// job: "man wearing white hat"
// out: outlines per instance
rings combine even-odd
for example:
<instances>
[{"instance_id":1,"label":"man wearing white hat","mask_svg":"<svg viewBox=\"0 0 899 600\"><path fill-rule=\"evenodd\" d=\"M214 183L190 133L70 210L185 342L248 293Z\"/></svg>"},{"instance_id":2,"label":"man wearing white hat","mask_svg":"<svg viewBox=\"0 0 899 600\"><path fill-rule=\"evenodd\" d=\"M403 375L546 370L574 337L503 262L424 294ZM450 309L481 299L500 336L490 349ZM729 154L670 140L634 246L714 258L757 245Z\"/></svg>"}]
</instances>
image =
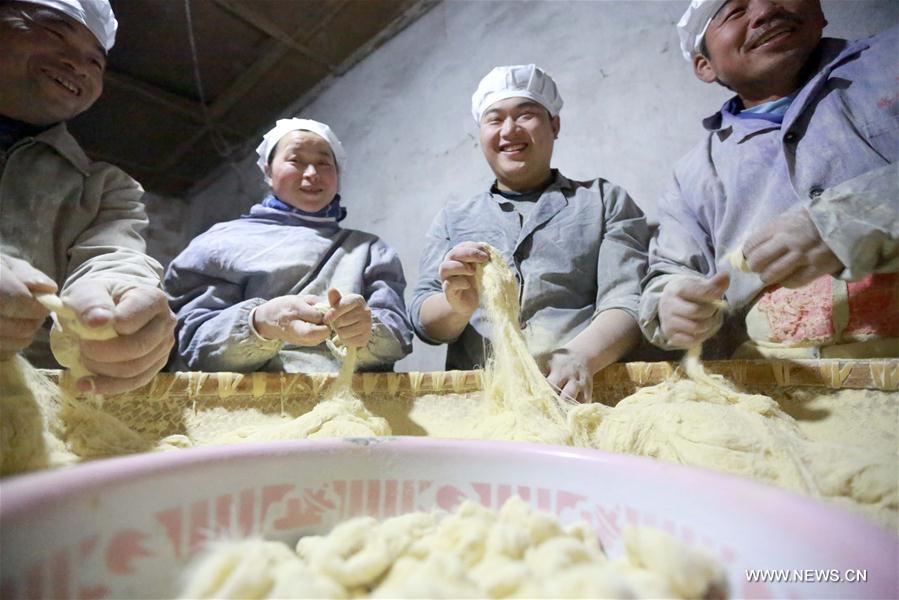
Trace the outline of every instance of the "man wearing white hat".
<instances>
[{"instance_id":1,"label":"man wearing white hat","mask_svg":"<svg viewBox=\"0 0 899 600\"><path fill-rule=\"evenodd\" d=\"M489 338L489 326L480 308L474 277L475 265L489 259L479 242L486 242L498 249L516 274L520 283L521 318L530 352L541 358L549 381L565 396L587 401L591 396L593 375L636 345L640 337L636 320L641 278L645 271L645 249L650 235L642 212L623 189L599 178L588 181L572 181L550 166L554 142L559 133L562 100L552 77L534 65L496 67L482 79L472 98L472 114L479 128L481 149L496 178L489 190L467 201L447 205L437 216L428 233L420 269L421 277L410 303L410 318L419 337L430 344L448 343L446 368L469 369L484 364L484 340Z\"/></svg>"},{"instance_id":2,"label":"man wearing white hat","mask_svg":"<svg viewBox=\"0 0 899 600\"><path fill-rule=\"evenodd\" d=\"M899 118L898 67L899 30L895 27L865 40L849 41L821 37L826 22L818 0L693 0L678 25L682 50L700 81L723 84L736 93L718 112L703 121L706 136L675 168L674 182L658 204L660 229L650 248L650 269L641 304L641 327L648 338L663 348L688 347L712 338L725 320L719 302L723 296L733 313L726 323L728 334L716 337L712 352L724 357L743 341L741 356L899 356Z\"/></svg>"},{"instance_id":3,"label":"man wearing white hat","mask_svg":"<svg viewBox=\"0 0 899 600\"><path fill-rule=\"evenodd\" d=\"M66 128L65 122L88 109L102 93L106 54L113 45L117 24L108 0L27 0L0 4L0 197L2 260L0 279L0 360L23 350L37 364L49 366L51 361L44 322L48 312L32 298L36 294L58 291L86 327L112 326L119 337L105 341L82 341L80 346L81 360L93 375L76 380L76 388L104 393L121 392L147 383L166 362L173 340L174 318L159 287L161 266L146 254L140 231L147 226L140 185L112 165L90 161Z\"/></svg>"},{"instance_id":4,"label":"man wearing white hat","mask_svg":"<svg viewBox=\"0 0 899 600\"><path fill-rule=\"evenodd\" d=\"M358 365L364 370L385 370L411 351L412 331L407 319L403 294L406 282L397 253L376 235L339 226L346 215L339 192L340 177L347 164L343 145L328 125L309 119L279 119L257 148L258 165L272 191L239 219L217 224L199 236L170 264L164 282L177 316L177 364L194 370L247 372L252 371L318 372L339 370L340 360L327 340L334 334L344 346L357 348Z\"/></svg>"}]
</instances>

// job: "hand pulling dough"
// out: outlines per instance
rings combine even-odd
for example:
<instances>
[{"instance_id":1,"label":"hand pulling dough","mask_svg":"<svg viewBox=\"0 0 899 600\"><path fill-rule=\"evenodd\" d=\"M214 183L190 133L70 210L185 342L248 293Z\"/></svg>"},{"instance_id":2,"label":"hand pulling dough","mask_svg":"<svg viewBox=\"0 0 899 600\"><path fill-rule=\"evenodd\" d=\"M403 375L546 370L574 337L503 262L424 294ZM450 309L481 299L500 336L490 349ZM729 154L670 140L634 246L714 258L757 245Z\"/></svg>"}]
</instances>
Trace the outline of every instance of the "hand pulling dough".
<instances>
[{"instance_id":1,"label":"hand pulling dough","mask_svg":"<svg viewBox=\"0 0 899 600\"><path fill-rule=\"evenodd\" d=\"M83 324L78 318L76 312L67 305L55 294L39 294L34 298L52 313L54 322L50 337L51 349L56 360L64 367L69 369L72 378L76 380L93 374L83 365L79 345L80 340L101 341L112 339L118 335L111 320L99 327L89 327Z\"/></svg>"},{"instance_id":2,"label":"hand pulling dough","mask_svg":"<svg viewBox=\"0 0 899 600\"><path fill-rule=\"evenodd\" d=\"M726 254L724 258L730 264L732 268L745 273L750 273L751 269L745 256L742 251L741 247Z\"/></svg>"}]
</instances>

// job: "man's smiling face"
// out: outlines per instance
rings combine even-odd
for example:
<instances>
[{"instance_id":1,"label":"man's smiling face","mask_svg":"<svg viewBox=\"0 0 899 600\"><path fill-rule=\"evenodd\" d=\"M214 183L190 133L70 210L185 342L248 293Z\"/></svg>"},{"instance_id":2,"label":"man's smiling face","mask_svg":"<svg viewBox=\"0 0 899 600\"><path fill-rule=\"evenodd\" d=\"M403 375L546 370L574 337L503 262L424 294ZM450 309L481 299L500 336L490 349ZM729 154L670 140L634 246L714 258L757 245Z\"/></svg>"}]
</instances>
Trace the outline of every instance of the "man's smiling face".
<instances>
[{"instance_id":1,"label":"man's smiling face","mask_svg":"<svg viewBox=\"0 0 899 600\"><path fill-rule=\"evenodd\" d=\"M87 110L101 96L106 62L105 53L92 33L84 25L54 10L32 4L12 3L0 8L0 80L4 81L0 89L0 114L36 125L46 125L68 120Z\"/></svg>"},{"instance_id":2,"label":"man's smiling face","mask_svg":"<svg viewBox=\"0 0 899 600\"><path fill-rule=\"evenodd\" d=\"M555 138L559 130L559 117L551 117L547 109L538 103L523 97L513 97L495 102L482 115L479 128L481 148L496 177L500 188L521 191L536 187L545 182L550 174L550 164Z\"/></svg>"},{"instance_id":3,"label":"man's smiling face","mask_svg":"<svg viewBox=\"0 0 899 600\"><path fill-rule=\"evenodd\" d=\"M737 92L748 107L773 98L788 95L801 85L802 70L820 40L823 28L826 23L818 0L729 0L712 19L704 36L707 55L694 58L694 68L698 77L707 82L719 80Z\"/></svg>"}]
</instances>

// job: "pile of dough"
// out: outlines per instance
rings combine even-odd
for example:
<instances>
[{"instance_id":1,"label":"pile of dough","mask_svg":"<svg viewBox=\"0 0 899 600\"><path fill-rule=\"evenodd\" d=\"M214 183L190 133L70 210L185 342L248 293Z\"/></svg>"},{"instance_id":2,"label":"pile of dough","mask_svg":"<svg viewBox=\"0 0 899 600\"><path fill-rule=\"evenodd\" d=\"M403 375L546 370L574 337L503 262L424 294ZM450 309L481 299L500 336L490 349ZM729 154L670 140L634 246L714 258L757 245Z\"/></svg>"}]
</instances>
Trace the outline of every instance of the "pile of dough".
<instances>
[{"instance_id":1,"label":"pile of dough","mask_svg":"<svg viewBox=\"0 0 899 600\"><path fill-rule=\"evenodd\" d=\"M6 475L55 466L67 465L76 462L79 457L68 450L63 440L65 425L59 415L62 393L58 386L44 376L27 362L23 357L18 355L0 362L0 449L0 475Z\"/></svg>"},{"instance_id":2,"label":"pile of dough","mask_svg":"<svg viewBox=\"0 0 899 600\"><path fill-rule=\"evenodd\" d=\"M380 521L370 517L358 517L339 524L327 535L301 537L294 553L284 544L256 539L216 542L193 564L180 598L577 598L614 597L723 598L728 594L724 568L701 549L689 547L663 531L647 528L630 528L624 532L625 553L614 560L605 555L591 529L583 522L564 527L550 514L536 511L518 497L512 497L496 512L471 501L464 501L453 514L415 512Z\"/></svg>"},{"instance_id":3,"label":"pile of dough","mask_svg":"<svg viewBox=\"0 0 899 600\"><path fill-rule=\"evenodd\" d=\"M614 408L599 404L581 405L570 410L568 416L574 444L606 451L646 456L680 464L702 467L751 478L815 497L833 500L846 507L862 513L895 531L899 514L899 458L894 439L892 449L886 444L841 443L824 439L812 439L800 428L799 423L768 396L739 392L722 376L707 374L693 357L687 356L686 366L689 377L676 377L659 384L643 388L620 401Z\"/></svg>"},{"instance_id":4,"label":"pile of dough","mask_svg":"<svg viewBox=\"0 0 899 600\"><path fill-rule=\"evenodd\" d=\"M51 381L20 356L0 362L0 459L0 476L50 467L70 465L81 460L142 452L172 450L194 446L195 439L179 433L157 437L142 434L102 408L102 397L79 398ZM352 390L352 378L356 363L356 348L348 348L337 379L313 410L294 419L286 418L264 426L250 425L222 431L215 436L203 440L203 445L229 444L250 441L267 441L327 437L365 437L390 435L391 431L386 420L371 413ZM78 362L77 338L64 344Z\"/></svg>"},{"instance_id":5,"label":"pile of dough","mask_svg":"<svg viewBox=\"0 0 899 600\"><path fill-rule=\"evenodd\" d=\"M0 476L50 467L70 465L85 459L96 458L184 446L177 434L156 441L142 435L103 409L99 397L80 399L50 380L19 355L0 363L0 450Z\"/></svg>"},{"instance_id":6,"label":"pile of dough","mask_svg":"<svg viewBox=\"0 0 899 600\"><path fill-rule=\"evenodd\" d=\"M371 413L352 389L352 378L357 362L357 348L349 347L344 349L339 373L324 399L317 403L312 411L295 418L264 426L248 426L229 431L211 440L209 444L228 444L252 441L271 441L313 438L388 436L392 433L386 420Z\"/></svg>"},{"instance_id":7,"label":"pile of dough","mask_svg":"<svg viewBox=\"0 0 899 600\"><path fill-rule=\"evenodd\" d=\"M834 498L894 529L899 513L899 453L895 448L886 452L864 447L813 441L802 432L795 420L770 397L740 392L721 376L707 374L699 360L700 346L689 349L683 363L684 373L658 385L642 388L613 407L600 404L573 405L560 401L543 377L525 345L519 326L518 290L514 276L499 252L490 247L490 261L478 270L480 296L493 331L493 355L484 371L485 392L492 413L467 432L460 425L459 437L520 440L573 445L621 453L634 454L741 475L816 497Z\"/></svg>"},{"instance_id":8,"label":"pile of dough","mask_svg":"<svg viewBox=\"0 0 899 600\"><path fill-rule=\"evenodd\" d=\"M519 326L517 281L500 254L491 248L489 262L479 269L479 293L494 332L493 354L485 370L484 401L460 402L458 398L437 398L447 408L420 430L440 437L515 440L571 445L645 456L745 476L817 497L827 498L867 515L895 531L899 514L899 453L896 446L895 403L879 417L859 421L864 400L847 408L845 401L825 408L820 427L832 420L847 433L846 423L886 420L894 425L880 432L884 440L875 444L872 432L861 428L852 436L814 438L771 397L741 392L719 375L707 375L698 359L698 347L691 351L684 362L684 372L658 385L642 388L613 407L600 404L577 406L559 400L528 353ZM351 388L356 352L348 348L337 379L313 409L295 418L253 414L251 408L230 419L218 419L213 411L198 412L186 407L185 429L149 436L134 430L92 401L71 398L18 358L0 372L10 393L4 394L0 425L3 474L66 464L82 459L145 451L242 442L327 437L390 436L389 422L371 413Z\"/></svg>"}]
</instances>

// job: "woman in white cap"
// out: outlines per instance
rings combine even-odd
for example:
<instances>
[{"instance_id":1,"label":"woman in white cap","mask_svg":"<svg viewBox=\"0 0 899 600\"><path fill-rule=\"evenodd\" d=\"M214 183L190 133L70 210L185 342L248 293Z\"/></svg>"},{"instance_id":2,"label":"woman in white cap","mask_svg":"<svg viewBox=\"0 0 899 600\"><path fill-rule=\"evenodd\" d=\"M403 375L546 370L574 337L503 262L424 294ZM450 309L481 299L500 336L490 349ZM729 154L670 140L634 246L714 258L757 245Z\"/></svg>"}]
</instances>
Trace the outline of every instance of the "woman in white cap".
<instances>
[{"instance_id":1,"label":"woman in white cap","mask_svg":"<svg viewBox=\"0 0 899 600\"><path fill-rule=\"evenodd\" d=\"M114 339L81 343L81 360L93 375L80 378L74 384L78 390L108 394L126 391L147 383L166 362L173 343L174 319L160 285L161 265L145 254L145 243L140 233L147 225L140 184L115 166L90 160L68 131L65 122L88 110L102 93L107 54L114 44L117 24L108 0L33 0L0 3L0 241L0 361L21 351L38 366L54 366L45 324L48 311L35 301L34 294L58 292L86 328L112 325L119 337Z\"/></svg>"},{"instance_id":2,"label":"woman in white cap","mask_svg":"<svg viewBox=\"0 0 899 600\"><path fill-rule=\"evenodd\" d=\"M410 318L420 339L432 344L447 343L447 369L469 369L484 364L484 340L489 338L489 324L481 310L474 277L476 263L488 260L480 242L487 242L499 250L519 278L522 324L531 354L542 357L548 379L565 397L590 400L593 375L637 345L641 337L636 318L649 234L644 215L623 189L601 178L585 181L571 181L551 166L554 141L560 130L561 97L552 78L534 64L497 67L483 78L472 98L472 114L479 128L481 149L496 178L488 190L469 200L449 204L438 214L428 233L420 267L421 276L410 303Z\"/></svg>"},{"instance_id":3,"label":"woman in white cap","mask_svg":"<svg viewBox=\"0 0 899 600\"><path fill-rule=\"evenodd\" d=\"M258 147L259 165L272 192L240 219L215 225L197 238L170 264L164 282L177 316L177 367L206 371L276 371L299 372L334 371L340 365L326 342L334 333L343 345L358 348L359 367L370 370L386 369L411 351L411 329L405 314L403 269L395 252L375 235L340 227L339 222L347 215L338 192L340 172L347 164L342 144L327 125L308 119L280 119Z\"/></svg>"}]
</instances>

